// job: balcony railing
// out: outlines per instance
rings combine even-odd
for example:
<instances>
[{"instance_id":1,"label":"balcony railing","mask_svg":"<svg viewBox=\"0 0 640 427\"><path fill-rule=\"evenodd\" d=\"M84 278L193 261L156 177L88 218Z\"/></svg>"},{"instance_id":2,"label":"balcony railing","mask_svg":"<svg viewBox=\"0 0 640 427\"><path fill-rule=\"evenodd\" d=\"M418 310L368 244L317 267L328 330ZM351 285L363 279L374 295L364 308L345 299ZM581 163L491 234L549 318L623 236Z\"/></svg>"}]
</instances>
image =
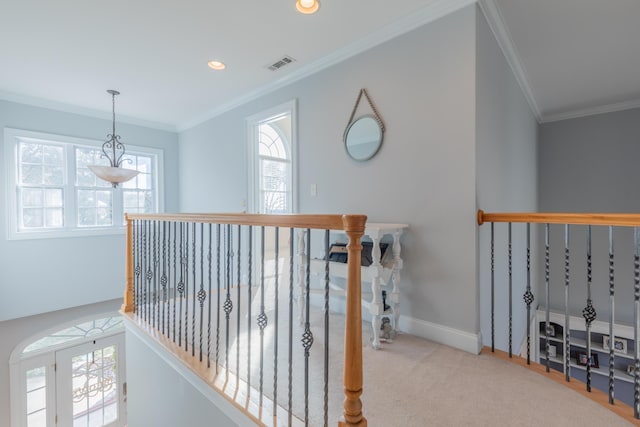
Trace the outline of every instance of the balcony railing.
<instances>
[{"instance_id":1,"label":"balcony railing","mask_svg":"<svg viewBox=\"0 0 640 427\"><path fill-rule=\"evenodd\" d=\"M487 262L481 265L481 283L488 282L490 287L490 309L491 351L503 350L511 359L516 353L526 358L526 364L540 363L546 372L561 371L565 382L582 381L586 396L605 394L611 409L629 419L640 419L640 347L638 343L640 328L640 214L514 213L486 213L478 211L478 224L490 223L490 229L481 229L481 241L490 242L488 248L481 248L481 255ZM526 331L514 326L526 322ZM515 299L516 292L522 292L522 299Z\"/></svg>"},{"instance_id":2,"label":"balcony railing","mask_svg":"<svg viewBox=\"0 0 640 427\"><path fill-rule=\"evenodd\" d=\"M167 347L208 375L210 384L260 425L333 425L330 414L342 414L338 426L366 426L360 398L363 390L361 292L361 240L367 220L363 215L151 214L127 215L126 286L122 311L136 323L159 337ZM343 230L348 236L348 273L344 320L331 313L329 285L329 230ZM343 329L344 349L341 364L344 368L342 409L329 410L337 401L330 401L330 392L329 373L334 368L330 355L330 327ZM326 261L324 277L320 284L325 291L321 301L312 300L310 293L311 281L309 267L312 248ZM296 259L303 253L307 260Z\"/></svg>"}]
</instances>

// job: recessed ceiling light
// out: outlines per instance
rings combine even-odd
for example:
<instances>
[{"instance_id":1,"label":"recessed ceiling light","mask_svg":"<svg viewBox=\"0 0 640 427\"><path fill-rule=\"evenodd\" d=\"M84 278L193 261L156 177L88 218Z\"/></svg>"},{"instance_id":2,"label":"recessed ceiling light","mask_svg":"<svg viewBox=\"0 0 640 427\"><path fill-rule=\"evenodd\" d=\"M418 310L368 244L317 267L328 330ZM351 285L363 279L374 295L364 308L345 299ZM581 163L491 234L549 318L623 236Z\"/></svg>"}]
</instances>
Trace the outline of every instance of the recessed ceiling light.
<instances>
[{"instance_id":1,"label":"recessed ceiling light","mask_svg":"<svg viewBox=\"0 0 640 427\"><path fill-rule=\"evenodd\" d=\"M312 14L316 12L319 8L319 1L317 0L297 0L296 3L296 7L299 12L305 14Z\"/></svg>"},{"instance_id":2,"label":"recessed ceiling light","mask_svg":"<svg viewBox=\"0 0 640 427\"><path fill-rule=\"evenodd\" d=\"M215 70L223 70L227 67L226 66L223 62L214 60L212 60L207 63L209 67Z\"/></svg>"}]
</instances>

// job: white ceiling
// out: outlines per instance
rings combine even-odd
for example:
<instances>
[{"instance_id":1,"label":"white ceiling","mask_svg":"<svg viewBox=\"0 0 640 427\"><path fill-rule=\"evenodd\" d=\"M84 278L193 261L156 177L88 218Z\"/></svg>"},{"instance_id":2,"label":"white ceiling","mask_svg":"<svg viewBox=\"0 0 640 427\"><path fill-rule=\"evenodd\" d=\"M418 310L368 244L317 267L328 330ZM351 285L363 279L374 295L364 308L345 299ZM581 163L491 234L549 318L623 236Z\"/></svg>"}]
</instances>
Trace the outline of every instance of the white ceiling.
<instances>
[{"instance_id":1,"label":"white ceiling","mask_svg":"<svg viewBox=\"0 0 640 427\"><path fill-rule=\"evenodd\" d=\"M182 130L247 100L344 59L356 53L473 2L469 0L322 0L318 14L307 16L297 13L294 0L181 0L55 0L0 0L0 98L110 118L110 98L105 89L116 89L123 93L116 101L117 119L172 130ZM577 114L640 105L640 0L484 0L480 1L540 121ZM276 73L264 67L286 54L297 61ZM224 72L215 72L206 66L206 61L218 58L228 65Z\"/></svg>"}]
</instances>

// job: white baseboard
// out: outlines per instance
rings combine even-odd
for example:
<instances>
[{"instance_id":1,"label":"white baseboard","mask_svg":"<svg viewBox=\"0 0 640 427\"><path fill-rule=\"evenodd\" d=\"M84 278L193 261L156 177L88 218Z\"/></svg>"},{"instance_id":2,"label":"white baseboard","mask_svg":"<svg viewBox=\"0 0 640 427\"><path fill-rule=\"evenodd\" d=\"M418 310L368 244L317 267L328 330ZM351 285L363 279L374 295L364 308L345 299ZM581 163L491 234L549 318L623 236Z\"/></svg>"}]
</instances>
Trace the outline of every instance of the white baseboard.
<instances>
[{"instance_id":1,"label":"white baseboard","mask_svg":"<svg viewBox=\"0 0 640 427\"><path fill-rule=\"evenodd\" d=\"M482 348L482 341L480 333L475 334L426 321L406 316L401 315L399 319L399 327L400 331L408 333L474 354L479 354Z\"/></svg>"}]
</instances>

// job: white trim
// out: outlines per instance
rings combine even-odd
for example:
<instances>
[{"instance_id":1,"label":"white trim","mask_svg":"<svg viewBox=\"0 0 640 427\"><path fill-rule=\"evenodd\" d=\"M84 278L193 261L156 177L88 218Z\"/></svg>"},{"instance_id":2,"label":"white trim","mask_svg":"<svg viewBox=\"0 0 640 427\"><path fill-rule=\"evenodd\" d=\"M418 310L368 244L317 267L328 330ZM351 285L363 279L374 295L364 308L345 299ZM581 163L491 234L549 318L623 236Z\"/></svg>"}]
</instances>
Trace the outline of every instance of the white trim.
<instances>
[{"instance_id":1,"label":"white trim","mask_svg":"<svg viewBox=\"0 0 640 427\"><path fill-rule=\"evenodd\" d=\"M16 148L20 139L24 138L76 146L102 147L103 141L84 138L5 127L3 144L5 152L6 180L5 202L7 207L6 224L7 240L21 240L51 238L68 238L109 235L124 235L126 231L124 223L124 217L118 214L118 209L122 210L122 206L118 207L119 200L114 200L114 210L113 225L109 227L76 227L67 225L63 228L22 231L18 231L17 204L16 188L17 184L17 152ZM155 160L154 169L154 180L152 189L155 193L157 212L164 212L164 150L151 147L132 145L127 145L129 154L147 156ZM69 218L75 219L75 214L68 206L76 206L75 199L75 194L65 190L65 224L71 224ZM74 188L74 184L67 182L70 175L75 177L75 165L71 161L72 157L71 153L67 151L66 172L64 180L64 189ZM114 199L123 198L117 193L122 191L122 186L114 190Z\"/></svg>"},{"instance_id":2,"label":"white trim","mask_svg":"<svg viewBox=\"0 0 640 427\"><path fill-rule=\"evenodd\" d=\"M81 107L61 102L31 96L12 93L4 91L0 91L0 100L54 110L73 114L77 114L90 117L107 120L111 123L112 117L112 112L96 110L91 108ZM177 133L177 126L137 118L129 116L118 115L118 122L169 132Z\"/></svg>"},{"instance_id":3,"label":"white trim","mask_svg":"<svg viewBox=\"0 0 640 427\"><path fill-rule=\"evenodd\" d=\"M430 340L474 354L479 354L482 348L482 341L480 333L475 334L457 329L407 316L401 315L399 319L399 329L404 332Z\"/></svg>"},{"instance_id":4,"label":"white trim","mask_svg":"<svg viewBox=\"0 0 640 427\"><path fill-rule=\"evenodd\" d=\"M257 89L223 104L203 114L197 116L176 126L177 131L181 132L194 127L213 118L265 95L309 76L401 35L472 4L478 0L433 0L430 4L416 13L400 19L380 29L369 35L338 49L327 55L315 61L303 66L279 79L269 82Z\"/></svg>"},{"instance_id":5,"label":"white trim","mask_svg":"<svg viewBox=\"0 0 640 427\"><path fill-rule=\"evenodd\" d=\"M571 110L559 113L548 114L544 114L540 123L548 123L563 120L578 118L588 116L608 113L622 111L636 108L640 108L640 99L633 100L616 103L581 109Z\"/></svg>"},{"instance_id":6,"label":"white trim","mask_svg":"<svg viewBox=\"0 0 640 427\"><path fill-rule=\"evenodd\" d=\"M526 71L522 63L504 19L497 5L494 0L478 0L479 5L513 73L534 115L540 124L542 117L529 82Z\"/></svg>"},{"instance_id":7,"label":"white trim","mask_svg":"<svg viewBox=\"0 0 640 427\"><path fill-rule=\"evenodd\" d=\"M255 427L255 422L248 417L201 378L196 374L175 355L166 349L160 344L138 329L137 325L125 316L124 316L126 332L130 333L138 339L180 375L214 405L240 427Z\"/></svg>"}]
</instances>

